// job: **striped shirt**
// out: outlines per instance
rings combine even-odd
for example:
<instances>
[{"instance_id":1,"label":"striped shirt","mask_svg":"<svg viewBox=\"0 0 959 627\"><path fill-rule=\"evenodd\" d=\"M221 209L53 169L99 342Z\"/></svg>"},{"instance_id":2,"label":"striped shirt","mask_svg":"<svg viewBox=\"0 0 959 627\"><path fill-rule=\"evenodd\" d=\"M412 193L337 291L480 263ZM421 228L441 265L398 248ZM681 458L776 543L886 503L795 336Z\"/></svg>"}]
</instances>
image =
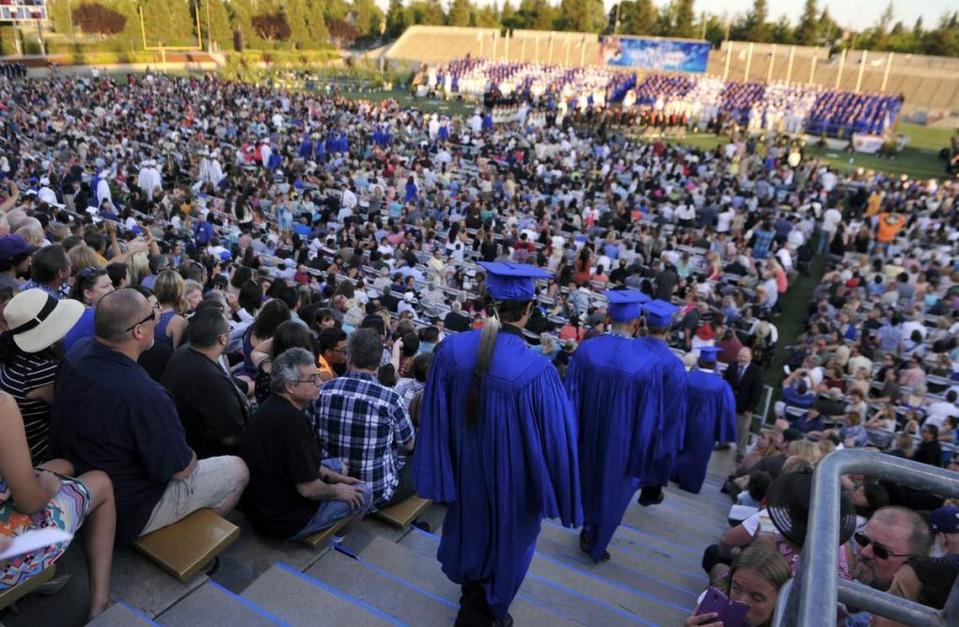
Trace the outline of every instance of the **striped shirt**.
<instances>
[{"instance_id":1,"label":"striped shirt","mask_svg":"<svg viewBox=\"0 0 959 627\"><path fill-rule=\"evenodd\" d=\"M55 383L59 363L35 354L18 354L10 363L0 366L0 389L9 394L14 398L22 415L32 459L34 466L48 459L48 440L51 406L42 400L27 398L28 394L38 388Z\"/></svg>"}]
</instances>

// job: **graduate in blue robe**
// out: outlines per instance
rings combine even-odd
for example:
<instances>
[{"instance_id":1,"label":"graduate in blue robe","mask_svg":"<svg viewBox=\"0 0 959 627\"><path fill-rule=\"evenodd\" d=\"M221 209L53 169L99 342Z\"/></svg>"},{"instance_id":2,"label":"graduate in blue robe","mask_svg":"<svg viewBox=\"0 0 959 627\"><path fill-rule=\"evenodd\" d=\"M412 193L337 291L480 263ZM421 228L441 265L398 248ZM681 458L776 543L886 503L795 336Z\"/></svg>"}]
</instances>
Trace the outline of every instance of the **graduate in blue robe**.
<instances>
[{"instance_id":1,"label":"graduate in blue robe","mask_svg":"<svg viewBox=\"0 0 959 627\"><path fill-rule=\"evenodd\" d=\"M732 387L714 371L719 348L706 346L700 349L699 367L687 374L686 411L686 421L683 447L678 456L673 478L682 490L698 494L705 480L710 457L716 443L736 442L736 407Z\"/></svg>"},{"instance_id":2,"label":"graduate in blue robe","mask_svg":"<svg viewBox=\"0 0 959 627\"><path fill-rule=\"evenodd\" d=\"M672 473L678 451L683 441L685 420L686 372L682 361L668 346L667 339L670 327L678 308L666 301L654 300L644 305L647 327L647 336L639 340L643 347L655 356L662 367L664 396L661 422L658 429L654 447L643 474L639 504L645 506L659 504L664 498L662 488L667 485Z\"/></svg>"},{"instance_id":3,"label":"graduate in blue robe","mask_svg":"<svg viewBox=\"0 0 959 627\"><path fill-rule=\"evenodd\" d=\"M313 143L309 136L303 138L303 139L298 150L298 156L306 160L312 159L313 149Z\"/></svg>"},{"instance_id":4,"label":"graduate in blue robe","mask_svg":"<svg viewBox=\"0 0 959 627\"><path fill-rule=\"evenodd\" d=\"M619 290L605 293L610 301L608 312L613 323L612 332L586 341L574 353L568 367L565 384L578 419L578 446L583 504L584 523L581 535L581 548L597 563L610 558L606 549L634 494L640 488L640 481L661 420L663 375L661 363L634 338L640 328L641 304L650 299L638 290Z\"/></svg>"},{"instance_id":5,"label":"graduate in blue robe","mask_svg":"<svg viewBox=\"0 0 959 627\"><path fill-rule=\"evenodd\" d=\"M529 318L535 296L534 279L550 276L534 266L509 263L481 263L488 273L487 286L498 317L489 319L483 329L460 333L445 339L436 349L423 396L420 431L412 466L413 482L420 496L448 504L438 556L445 574L463 588L457 625L509 624L508 609L530 567L542 518L560 518L564 526L579 526L582 518L576 444L575 417L557 372L550 362L527 346L521 332Z\"/></svg>"}]
</instances>

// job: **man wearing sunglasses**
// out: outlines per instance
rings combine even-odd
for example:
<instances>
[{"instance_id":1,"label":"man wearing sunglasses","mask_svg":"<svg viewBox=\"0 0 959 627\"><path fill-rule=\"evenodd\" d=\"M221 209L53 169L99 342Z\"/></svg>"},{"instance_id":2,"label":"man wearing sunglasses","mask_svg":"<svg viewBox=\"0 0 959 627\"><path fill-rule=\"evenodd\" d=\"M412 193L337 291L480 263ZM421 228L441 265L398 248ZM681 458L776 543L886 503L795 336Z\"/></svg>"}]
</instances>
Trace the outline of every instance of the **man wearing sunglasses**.
<instances>
[{"instance_id":1,"label":"man wearing sunglasses","mask_svg":"<svg viewBox=\"0 0 959 627\"><path fill-rule=\"evenodd\" d=\"M896 571L912 556L927 556L932 544L932 538L928 524L918 513L902 507L891 506L877 509L862 531L853 536L858 549L857 560L853 575L857 581L876 589L885 591L889 589Z\"/></svg>"},{"instance_id":2,"label":"man wearing sunglasses","mask_svg":"<svg viewBox=\"0 0 959 627\"><path fill-rule=\"evenodd\" d=\"M238 456L222 455L199 460L187 441L172 394L149 376L136 360L154 344L154 327L159 316L156 308L137 290L127 287L101 297L94 313L94 338L81 338L61 363L51 421L51 446L83 472L92 469L104 470L113 482L117 508L117 543L128 544L140 536L173 523L199 508L210 508L223 516L234 508L248 481L248 468Z\"/></svg>"}]
</instances>

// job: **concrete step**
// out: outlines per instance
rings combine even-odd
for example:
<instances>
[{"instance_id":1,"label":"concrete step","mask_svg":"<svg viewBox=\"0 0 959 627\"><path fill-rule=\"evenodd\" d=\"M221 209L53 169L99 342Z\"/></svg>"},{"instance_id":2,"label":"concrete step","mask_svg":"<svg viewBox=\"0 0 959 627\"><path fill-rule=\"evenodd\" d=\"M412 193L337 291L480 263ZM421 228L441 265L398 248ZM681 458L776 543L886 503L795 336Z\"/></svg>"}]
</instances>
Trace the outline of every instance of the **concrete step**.
<instances>
[{"instance_id":1,"label":"concrete step","mask_svg":"<svg viewBox=\"0 0 959 627\"><path fill-rule=\"evenodd\" d=\"M688 613L685 608L677 606L673 609L662 605L656 599L612 581L582 572L556 561L537 552L520 592L524 598L536 602L573 621L586 625L680 624ZM428 557L435 557L439 541L438 536L413 529L401 543Z\"/></svg>"},{"instance_id":2,"label":"concrete step","mask_svg":"<svg viewBox=\"0 0 959 627\"><path fill-rule=\"evenodd\" d=\"M146 615L124 603L118 602L113 605L94 620L88 623L87 626L98 627L135 627L158 624Z\"/></svg>"},{"instance_id":3,"label":"concrete step","mask_svg":"<svg viewBox=\"0 0 959 627\"><path fill-rule=\"evenodd\" d=\"M703 572L690 572L688 561L667 557L661 557L650 551L638 551L610 544L611 561L595 564L579 548L579 530L568 529L556 524L543 524L537 542L537 551L554 558L584 567L597 574L631 586L650 591L662 598L674 600L680 603L689 603L688 595L696 596L705 588L708 581Z\"/></svg>"},{"instance_id":4,"label":"concrete step","mask_svg":"<svg viewBox=\"0 0 959 627\"><path fill-rule=\"evenodd\" d=\"M262 627L287 624L276 616L249 600L235 594L213 581L208 581L158 617L157 621L161 624L173 627L199 625L207 627L232 627L239 625L254 627Z\"/></svg>"},{"instance_id":5,"label":"concrete step","mask_svg":"<svg viewBox=\"0 0 959 627\"><path fill-rule=\"evenodd\" d=\"M435 594L378 566L359 557L350 557L340 548L327 553L305 573L336 590L374 606L386 614L405 624L427 627L447 627L455 621L458 604Z\"/></svg>"},{"instance_id":6,"label":"concrete step","mask_svg":"<svg viewBox=\"0 0 959 627\"><path fill-rule=\"evenodd\" d=\"M319 626L340 627L346 625L353 627L377 627L394 626L404 624L360 600L349 596L283 563L276 563L248 587L241 596L268 611L294 627L308 627Z\"/></svg>"},{"instance_id":7,"label":"concrete step","mask_svg":"<svg viewBox=\"0 0 959 627\"><path fill-rule=\"evenodd\" d=\"M461 591L459 585L449 580L442 571L440 564L435 558L435 550L432 559L424 559L423 555L400 544L368 531L361 526L347 537L343 544L362 559L432 594L440 597L457 606ZM553 627L572 627L578 623L569 620L547 608L527 599L521 594L516 599L509 610L517 626L549 624Z\"/></svg>"}]
</instances>

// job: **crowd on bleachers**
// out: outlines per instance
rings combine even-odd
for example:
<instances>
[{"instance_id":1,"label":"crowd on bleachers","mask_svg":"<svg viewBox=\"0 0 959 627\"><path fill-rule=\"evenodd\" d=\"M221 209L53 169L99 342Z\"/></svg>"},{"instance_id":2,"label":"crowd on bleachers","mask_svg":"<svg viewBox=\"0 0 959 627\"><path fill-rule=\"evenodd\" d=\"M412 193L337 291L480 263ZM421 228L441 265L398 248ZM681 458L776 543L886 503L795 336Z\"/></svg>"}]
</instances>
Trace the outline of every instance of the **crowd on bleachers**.
<instances>
[{"instance_id":1,"label":"crowd on bleachers","mask_svg":"<svg viewBox=\"0 0 959 627\"><path fill-rule=\"evenodd\" d=\"M458 94L477 95L492 92L520 95L535 104L550 108L559 107L602 109L615 103L647 110L636 118L648 124L660 124L665 120L673 120L668 125L695 126L704 129L713 125L735 124L752 132L806 133L848 138L854 133L882 135L894 127L903 101L898 97L870 93L860 94L795 84L723 81L710 76L649 74L640 80L633 74L596 67L569 67L531 62L511 63L469 58L450 62L447 66L429 71L428 88L450 95Z\"/></svg>"},{"instance_id":2,"label":"crowd on bleachers","mask_svg":"<svg viewBox=\"0 0 959 627\"><path fill-rule=\"evenodd\" d=\"M125 545L202 507L224 514L239 504L261 534L294 540L414 493L407 458L417 449L419 404L433 353L444 339L488 325L496 283L478 262L527 264L543 269L521 337L563 376L580 345L610 334L608 289L634 289L677 312L656 325L676 354L717 365L736 395L740 486L757 505L769 501L750 463L770 458L794 470L815 459L832 446L881 445L862 423L922 434L911 452L904 437L890 452L958 468L944 453L958 433L952 380L956 380L957 185L912 182L873 173L842 175L801 155L784 137L763 141L741 137L711 151L661 142L637 143L615 134L589 135L570 118L555 124L494 123L490 113L441 120L395 103L332 99L198 77L144 75L121 82L109 78L0 79L0 299L5 303L0 352L0 495L0 532L8 538L38 526L87 527L92 616L107 607L113 538ZM790 285L818 253L833 253L832 266L816 293L809 329L790 350L789 398L824 394L820 414L841 418L835 426L790 409L750 447L753 413L761 413L758 367L768 367L778 340L777 319L788 303ZM60 557L66 546L60 544L4 563L0 589L20 583ZM731 562L744 573L782 558L755 545ZM887 492L888 502L926 511L943 506L941 497ZM870 526L882 523L881 513L856 538L867 566L882 558ZM708 569L718 568L765 527L756 524L745 541L725 542ZM793 568L803 536L785 534L790 551L780 550ZM874 482L850 478L849 492L875 495ZM885 408L907 412L901 425ZM928 553L930 539L908 554ZM866 582L887 589L891 579Z\"/></svg>"}]
</instances>

